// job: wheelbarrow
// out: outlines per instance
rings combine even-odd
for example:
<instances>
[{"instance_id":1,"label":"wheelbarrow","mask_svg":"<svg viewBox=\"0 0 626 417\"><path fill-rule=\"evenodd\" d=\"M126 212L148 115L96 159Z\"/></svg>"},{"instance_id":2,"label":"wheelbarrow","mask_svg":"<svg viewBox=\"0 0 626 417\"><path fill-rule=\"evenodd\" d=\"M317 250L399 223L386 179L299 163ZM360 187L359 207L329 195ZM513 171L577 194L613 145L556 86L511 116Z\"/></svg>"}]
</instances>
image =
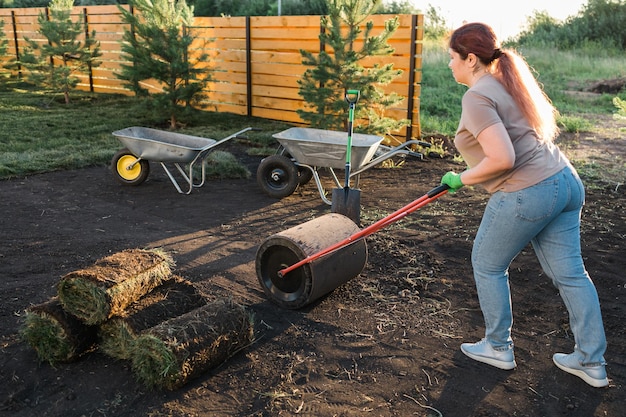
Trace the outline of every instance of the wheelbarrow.
<instances>
[{"instance_id":1,"label":"wheelbarrow","mask_svg":"<svg viewBox=\"0 0 626 417\"><path fill-rule=\"evenodd\" d=\"M194 188L200 187L205 183L206 173L206 157L216 147L231 139L239 137L253 128L249 127L241 130L222 139L218 140L143 127L129 127L112 133L125 147L117 152L112 159L111 168L116 179L121 183L127 185L139 185L147 179L150 171L149 161L158 162L161 166L178 192L182 194L190 194ZM174 166L180 174L184 182L185 190L171 171ZM194 176L194 168L201 164L201 175L199 179Z\"/></svg>"},{"instance_id":2,"label":"wheelbarrow","mask_svg":"<svg viewBox=\"0 0 626 417\"><path fill-rule=\"evenodd\" d=\"M344 187L333 170L345 168L347 137L345 132L308 128L294 127L272 135L280 144L277 154L264 158L260 163L257 170L257 182L261 189L268 195L275 198L283 198L289 196L300 186L314 179L320 196L325 203L331 206L332 202L327 197L327 193L320 179L319 170L323 167L330 172L333 180L338 188ZM422 158L422 154L413 151L409 148L413 145L429 147L429 143L416 140L407 141L395 147L390 147L380 144L384 140L381 136L356 133L352 135L351 170L349 177L356 177L356 187L361 173L398 154L408 155Z\"/></svg>"}]
</instances>

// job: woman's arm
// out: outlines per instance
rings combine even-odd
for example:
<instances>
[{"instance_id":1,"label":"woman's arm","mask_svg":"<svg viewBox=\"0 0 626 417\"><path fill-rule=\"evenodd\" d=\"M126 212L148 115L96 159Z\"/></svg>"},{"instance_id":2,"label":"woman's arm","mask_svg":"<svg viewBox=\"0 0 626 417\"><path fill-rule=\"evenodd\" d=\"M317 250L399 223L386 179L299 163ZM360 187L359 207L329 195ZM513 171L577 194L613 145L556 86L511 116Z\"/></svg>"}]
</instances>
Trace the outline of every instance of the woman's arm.
<instances>
[{"instance_id":1,"label":"woman's arm","mask_svg":"<svg viewBox=\"0 0 626 417\"><path fill-rule=\"evenodd\" d=\"M461 173L461 179L464 185L473 185L482 183L499 175L513 167L516 159L515 152L510 138L507 131L502 123L496 123L483 130L478 136L477 139L483 150L485 157L476 165Z\"/></svg>"}]
</instances>

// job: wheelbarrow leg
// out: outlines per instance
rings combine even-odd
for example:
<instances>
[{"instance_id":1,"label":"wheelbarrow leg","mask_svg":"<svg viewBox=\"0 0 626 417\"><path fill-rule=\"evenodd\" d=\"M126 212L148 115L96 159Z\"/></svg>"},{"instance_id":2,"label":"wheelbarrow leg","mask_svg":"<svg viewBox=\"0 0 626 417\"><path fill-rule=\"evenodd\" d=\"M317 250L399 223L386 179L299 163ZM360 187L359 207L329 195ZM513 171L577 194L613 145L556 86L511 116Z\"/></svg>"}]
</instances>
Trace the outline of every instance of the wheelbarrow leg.
<instances>
[{"instance_id":1,"label":"wheelbarrow leg","mask_svg":"<svg viewBox=\"0 0 626 417\"><path fill-rule=\"evenodd\" d=\"M187 195L191 193L194 187L193 180L192 165L189 166L189 173L186 173L183 169L178 163L174 163L174 165L185 180L189 186L186 192L183 190L174 176L170 170L163 161L160 164L173 185L180 194L185 194ZM204 181L204 165L203 167L203 183ZM197 186L201 186L201 184Z\"/></svg>"},{"instance_id":2,"label":"wheelbarrow leg","mask_svg":"<svg viewBox=\"0 0 626 417\"><path fill-rule=\"evenodd\" d=\"M306 169L311 172L320 196L323 202L328 205L330 205L333 203L325 196L326 192L323 185L322 185L320 177L316 167L313 167L309 165L298 163L296 161L295 165L298 167L301 167Z\"/></svg>"}]
</instances>

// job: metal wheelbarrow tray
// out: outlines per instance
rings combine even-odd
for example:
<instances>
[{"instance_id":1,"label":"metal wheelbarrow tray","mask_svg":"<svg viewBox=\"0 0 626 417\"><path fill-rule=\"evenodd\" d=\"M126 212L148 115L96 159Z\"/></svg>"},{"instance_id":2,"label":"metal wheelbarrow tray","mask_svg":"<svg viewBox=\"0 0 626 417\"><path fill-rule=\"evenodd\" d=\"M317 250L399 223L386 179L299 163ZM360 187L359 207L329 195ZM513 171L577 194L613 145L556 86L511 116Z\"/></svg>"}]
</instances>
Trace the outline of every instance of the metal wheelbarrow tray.
<instances>
[{"instance_id":1,"label":"metal wheelbarrow tray","mask_svg":"<svg viewBox=\"0 0 626 417\"><path fill-rule=\"evenodd\" d=\"M117 180L126 185L138 185L145 181L148 176L150 168L149 161L157 162L161 165L168 177L179 193L189 194L195 187L200 187L205 183L206 173L205 157L216 147L229 140L240 136L253 128L249 127L241 130L218 141L218 140L149 128L136 126L119 130L112 133L125 147L116 153L111 162L111 168ZM166 164L173 164L181 175L188 187L185 191ZM193 170L196 165L201 164L201 177L195 180Z\"/></svg>"},{"instance_id":2,"label":"metal wheelbarrow tray","mask_svg":"<svg viewBox=\"0 0 626 417\"><path fill-rule=\"evenodd\" d=\"M330 205L331 201L326 197L326 192L321 182L318 172L319 168L328 168L338 188L343 187L333 169L345 169L347 134L343 132L310 128L302 128L294 127L272 135L281 144L278 153L264 159L259 165L257 172L257 181L260 187L269 195L276 198L282 198L291 195L299 185L303 185L313 177L321 198L325 203ZM354 133L352 137L351 165L355 168L350 172L350 177L354 177L388 159L397 154L411 155L421 158L421 154L412 151L408 148L412 145L431 146L426 142L411 140L392 148L381 144L383 136Z\"/></svg>"}]
</instances>

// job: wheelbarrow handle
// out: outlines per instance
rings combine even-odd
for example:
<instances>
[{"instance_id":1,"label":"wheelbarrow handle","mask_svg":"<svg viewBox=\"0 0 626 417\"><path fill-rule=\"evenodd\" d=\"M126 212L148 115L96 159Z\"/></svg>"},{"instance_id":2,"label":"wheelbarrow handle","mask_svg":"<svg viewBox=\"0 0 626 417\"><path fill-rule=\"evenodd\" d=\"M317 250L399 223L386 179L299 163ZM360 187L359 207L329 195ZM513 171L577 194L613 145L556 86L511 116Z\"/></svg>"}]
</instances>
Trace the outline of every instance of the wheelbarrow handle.
<instances>
[{"instance_id":1,"label":"wheelbarrow handle","mask_svg":"<svg viewBox=\"0 0 626 417\"><path fill-rule=\"evenodd\" d=\"M192 161L192 165L198 161L205 159L209 152L210 152L216 147L223 143L235 138L240 139L248 139L243 134L249 131L261 130L260 128L248 127L239 131L217 141L201 149L200 151Z\"/></svg>"},{"instance_id":2,"label":"wheelbarrow handle","mask_svg":"<svg viewBox=\"0 0 626 417\"><path fill-rule=\"evenodd\" d=\"M365 229L364 230L369 229L367 235L371 234L387 226L388 225L401 219L409 214L426 205L445 194L450 188L447 184L443 184L432 189L420 198L412 202L388 216L382 219Z\"/></svg>"}]
</instances>

